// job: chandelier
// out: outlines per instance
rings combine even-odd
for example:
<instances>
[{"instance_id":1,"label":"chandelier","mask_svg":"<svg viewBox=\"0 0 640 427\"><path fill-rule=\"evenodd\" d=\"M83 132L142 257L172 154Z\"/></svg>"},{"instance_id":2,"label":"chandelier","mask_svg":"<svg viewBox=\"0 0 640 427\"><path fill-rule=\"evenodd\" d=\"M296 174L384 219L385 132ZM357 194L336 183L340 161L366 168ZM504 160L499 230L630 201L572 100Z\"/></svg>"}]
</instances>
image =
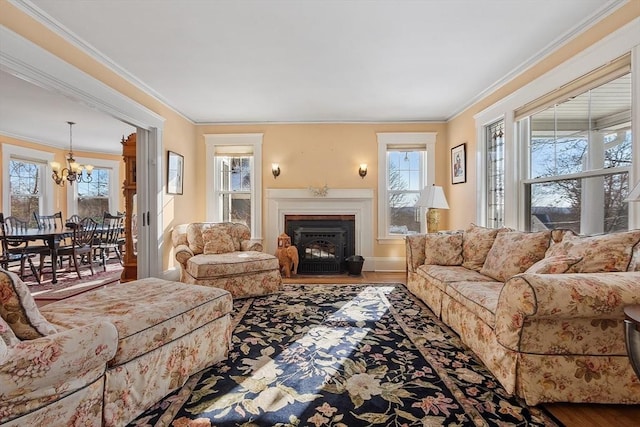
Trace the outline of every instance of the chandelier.
<instances>
[{"instance_id":1,"label":"chandelier","mask_svg":"<svg viewBox=\"0 0 640 427\"><path fill-rule=\"evenodd\" d=\"M64 186L66 180L71 185L74 181L83 182L91 182L92 180L91 174L94 168L92 165L87 165L83 166L76 162L73 156L72 139L72 126L76 123L68 121L70 129L70 149L66 159L67 161L68 167L62 168L60 162L50 162L50 166L53 171L52 178L57 185ZM86 175L81 174L84 168L86 171Z\"/></svg>"}]
</instances>

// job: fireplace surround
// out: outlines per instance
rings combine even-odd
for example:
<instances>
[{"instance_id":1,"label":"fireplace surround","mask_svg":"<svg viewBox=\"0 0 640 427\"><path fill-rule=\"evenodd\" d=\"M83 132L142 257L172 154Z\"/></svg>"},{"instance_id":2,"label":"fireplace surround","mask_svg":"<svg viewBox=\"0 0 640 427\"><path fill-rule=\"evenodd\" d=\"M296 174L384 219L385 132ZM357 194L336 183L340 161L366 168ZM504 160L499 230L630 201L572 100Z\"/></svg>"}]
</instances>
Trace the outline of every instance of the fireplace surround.
<instances>
[{"instance_id":1,"label":"fireplace surround","mask_svg":"<svg viewBox=\"0 0 640 427\"><path fill-rule=\"evenodd\" d=\"M265 198L267 204L265 224L264 246L269 253L275 253L278 235L286 231L285 221L287 217L305 217L303 216L353 218L353 252L343 256L343 259L352 254L361 255L367 260L372 258L373 250L373 189L328 189L325 195L314 195L314 191L307 189L267 189ZM363 270L371 270L372 266L366 260ZM292 241L295 236L291 235Z\"/></svg>"}]
</instances>

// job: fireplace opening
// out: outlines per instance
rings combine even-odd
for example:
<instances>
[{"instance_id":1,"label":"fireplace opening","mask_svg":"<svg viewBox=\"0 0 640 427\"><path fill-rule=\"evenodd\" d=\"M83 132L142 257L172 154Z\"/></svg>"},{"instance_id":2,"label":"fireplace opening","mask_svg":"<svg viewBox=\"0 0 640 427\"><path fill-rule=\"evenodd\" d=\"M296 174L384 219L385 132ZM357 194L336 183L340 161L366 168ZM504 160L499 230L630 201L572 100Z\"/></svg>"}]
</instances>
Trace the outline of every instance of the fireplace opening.
<instances>
[{"instance_id":1,"label":"fireplace opening","mask_svg":"<svg viewBox=\"0 0 640 427\"><path fill-rule=\"evenodd\" d=\"M297 248L299 256L298 274L340 274L346 271L346 258L355 254L355 216L351 215L285 215L285 233L291 237L293 245Z\"/></svg>"}]
</instances>

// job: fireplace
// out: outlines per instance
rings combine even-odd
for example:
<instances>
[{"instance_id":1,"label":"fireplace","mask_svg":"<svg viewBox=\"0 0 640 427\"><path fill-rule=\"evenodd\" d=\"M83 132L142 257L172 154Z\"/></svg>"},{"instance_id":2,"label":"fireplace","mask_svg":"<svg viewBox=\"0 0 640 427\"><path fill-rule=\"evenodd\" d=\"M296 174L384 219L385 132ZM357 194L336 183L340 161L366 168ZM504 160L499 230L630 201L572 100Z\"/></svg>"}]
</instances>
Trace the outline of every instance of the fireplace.
<instances>
[{"instance_id":1,"label":"fireplace","mask_svg":"<svg viewBox=\"0 0 640 427\"><path fill-rule=\"evenodd\" d=\"M285 215L285 232L292 238L292 243L298 250L299 257L298 274L340 274L346 270L346 258L355 254L355 215Z\"/></svg>"},{"instance_id":2,"label":"fireplace","mask_svg":"<svg viewBox=\"0 0 640 427\"><path fill-rule=\"evenodd\" d=\"M285 231L294 240L294 232L285 225L285 218L291 220L297 217L301 219L314 217L318 219L322 218L336 220L348 219L351 223L345 234L346 241L342 258L352 255L361 255L365 258L364 271L370 271L373 266L373 239L374 233L373 210L373 189L329 189L325 195L319 196L309 189L267 189L265 198L267 203L265 225L264 246L269 253L275 253L277 245L277 237ZM343 227L330 223L321 225L325 227ZM300 224L305 227L314 227L318 224ZM341 267L343 272L345 268L343 259Z\"/></svg>"}]
</instances>

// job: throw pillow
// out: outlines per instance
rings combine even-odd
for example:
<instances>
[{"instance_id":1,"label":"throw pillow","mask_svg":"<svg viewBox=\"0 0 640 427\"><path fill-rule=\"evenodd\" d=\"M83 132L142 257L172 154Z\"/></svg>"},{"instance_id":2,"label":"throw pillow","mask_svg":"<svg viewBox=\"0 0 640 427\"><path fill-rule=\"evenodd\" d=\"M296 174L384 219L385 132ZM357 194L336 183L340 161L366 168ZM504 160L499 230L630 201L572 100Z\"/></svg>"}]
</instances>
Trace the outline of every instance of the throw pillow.
<instances>
[{"instance_id":1,"label":"throw pillow","mask_svg":"<svg viewBox=\"0 0 640 427\"><path fill-rule=\"evenodd\" d=\"M581 260L583 258L563 255L555 255L557 256L546 257L535 263L525 271L526 273L543 274L561 274L567 272L569 268Z\"/></svg>"},{"instance_id":2,"label":"throw pillow","mask_svg":"<svg viewBox=\"0 0 640 427\"><path fill-rule=\"evenodd\" d=\"M471 224L471 226L463 232L463 248L462 252L463 260L462 266L472 270L479 271L483 266L487 255L492 246L497 234L504 229L497 229L487 228Z\"/></svg>"},{"instance_id":3,"label":"throw pillow","mask_svg":"<svg viewBox=\"0 0 640 427\"><path fill-rule=\"evenodd\" d=\"M640 229L631 231L584 237L569 235L565 235L562 241L552 246L545 256L564 255L583 258L578 262L569 268L568 272L573 273L620 272L628 270L635 246L640 242Z\"/></svg>"},{"instance_id":4,"label":"throw pillow","mask_svg":"<svg viewBox=\"0 0 640 427\"><path fill-rule=\"evenodd\" d=\"M0 343L4 343L8 346L12 346L20 342L20 341L16 336L10 327L2 317L0 317Z\"/></svg>"},{"instance_id":5,"label":"throw pillow","mask_svg":"<svg viewBox=\"0 0 640 427\"><path fill-rule=\"evenodd\" d=\"M233 252L235 248L234 242L231 236L223 230L215 228L211 228L204 231L202 235L204 246L203 254L217 254Z\"/></svg>"},{"instance_id":6,"label":"throw pillow","mask_svg":"<svg viewBox=\"0 0 640 427\"><path fill-rule=\"evenodd\" d=\"M0 270L0 315L6 322L14 333L19 339L26 340L33 339L57 333L55 327L51 324L41 315L33 298L26 284L15 274L4 270Z\"/></svg>"},{"instance_id":7,"label":"throw pillow","mask_svg":"<svg viewBox=\"0 0 640 427\"><path fill-rule=\"evenodd\" d=\"M551 237L551 231L531 232L508 232L504 231L497 234L494 242L487 255L483 266L480 271L480 273L493 278L499 281L504 282L516 274L522 273L545 256Z\"/></svg>"},{"instance_id":8,"label":"throw pillow","mask_svg":"<svg viewBox=\"0 0 640 427\"><path fill-rule=\"evenodd\" d=\"M462 253L463 234L459 232L450 234L442 233L432 233L426 234L425 255L425 260L424 264L429 265L442 265L446 266L461 265L463 260Z\"/></svg>"},{"instance_id":9,"label":"throw pillow","mask_svg":"<svg viewBox=\"0 0 640 427\"><path fill-rule=\"evenodd\" d=\"M195 255L203 253L204 248L204 244L202 236L203 231L202 229L204 224L200 223L192 223L187 226L187 230L186 230L188 245Z\"/></svg>"}]
</instances>

